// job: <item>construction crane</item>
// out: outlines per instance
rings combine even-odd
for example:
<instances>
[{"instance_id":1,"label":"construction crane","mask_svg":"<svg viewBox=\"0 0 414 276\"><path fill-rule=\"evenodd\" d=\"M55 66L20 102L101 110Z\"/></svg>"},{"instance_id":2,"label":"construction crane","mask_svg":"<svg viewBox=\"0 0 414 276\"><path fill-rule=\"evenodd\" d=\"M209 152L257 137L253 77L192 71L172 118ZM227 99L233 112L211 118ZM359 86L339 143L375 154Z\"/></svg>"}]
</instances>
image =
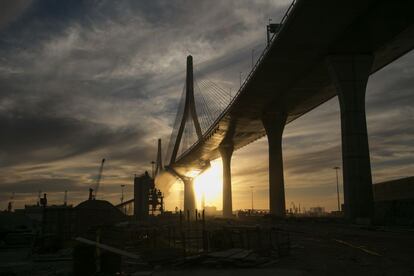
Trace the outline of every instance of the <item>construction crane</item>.
<instances>
[{"instance_id":1,"label":"construction crane","mask_svg":"<svg viewBox=\"0 0 414 276\"><path fill-rule=\"evenodd\" d=\"M97 180L94 189L90 188L89 191L89 200L94 200L96 199L100 184L102 177L103 169L105 161L105 158L103 158L101 162L100 168L99 168Z\"/></svg>"}]
</instances>

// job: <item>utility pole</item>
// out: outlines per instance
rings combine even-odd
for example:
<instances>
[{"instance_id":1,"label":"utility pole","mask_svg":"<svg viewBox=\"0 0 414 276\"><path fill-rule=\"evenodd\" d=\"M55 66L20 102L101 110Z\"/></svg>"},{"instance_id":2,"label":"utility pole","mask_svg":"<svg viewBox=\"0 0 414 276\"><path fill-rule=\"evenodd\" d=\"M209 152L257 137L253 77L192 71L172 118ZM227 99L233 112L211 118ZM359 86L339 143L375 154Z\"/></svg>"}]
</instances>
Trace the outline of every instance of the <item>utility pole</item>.
<instances>
[{"instance_id":1,"label":"utility pole","mask_svg":"<svg viewBox=\"0 0 414 276\"><path fill-rule=\"evenodd\" d=\"M341 211L340 204L339 188L338 169L339 171L340 167L336 166L332 168L336 171L336 181L337 193L337 197L338 211Z\"/></svg>"},{"instance_id":2,"label":"utility pole","mask_svg":"<svg viewBox=\"0 0 414 276\"><path fill-rule=\"evenodd\" d=\"M254 202L253 197L254 199L253 194L254 190L254 186L250 186L251 190L251 209L253 213L254 207Z\"/></svg>"},{"instance_id":3,"label":"utility pole","mask_svg":"<svg viewBox=\"0 0 414 276\"><path fill-rule=\"evenodd\" d=\"M121 199L121 205L124 201L124 190L125 184L121 184L121 197L120 201ZM125 216L126 214L127 216L126 207L127 206L123 206Z\"/></svg>"},{"instance_id":4,"label":"utility pole","mask_svg":"<svg viewBox=\"0 0 414 276\"><path fill-rule=\"evenodd\" d=\"M121 203L123 203L124 199L124 190L125 184L121 184L121 199L120 197Z\"/></svg>"}]
</instances>

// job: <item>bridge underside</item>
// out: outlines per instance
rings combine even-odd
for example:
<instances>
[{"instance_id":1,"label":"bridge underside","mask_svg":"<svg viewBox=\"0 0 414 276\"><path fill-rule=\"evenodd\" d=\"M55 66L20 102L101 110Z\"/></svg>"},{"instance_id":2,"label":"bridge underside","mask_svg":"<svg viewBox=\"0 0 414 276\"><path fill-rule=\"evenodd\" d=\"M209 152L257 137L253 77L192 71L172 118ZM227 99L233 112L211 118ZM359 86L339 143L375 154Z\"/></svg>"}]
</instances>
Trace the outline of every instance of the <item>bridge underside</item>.
<instances>
[{"instance_id":1,"label":"bridge underside","mask_svg":"<svg viewBox=\"0 0 414 276\"><path fill-rule=\"evenodd\" d=\"M413 1L347 1L313 0L311 1L298 1L280 33L246 85L235 100L214 126L203 135L203 139L178 158L171 166L180 175L195 175L194 171L203 171L208 165L208 161L220 157L218 147L224 140L232 141L235 150L240 148L266 135L262 122L263 113L277 112L282 105L287 115L287 124L335 96L337 92L328 71L327 60L330 56L342 55L365 54L373 55L372 74L411 50L414 43L414 19L412 15Z\"/></svg>"}]
</instances>

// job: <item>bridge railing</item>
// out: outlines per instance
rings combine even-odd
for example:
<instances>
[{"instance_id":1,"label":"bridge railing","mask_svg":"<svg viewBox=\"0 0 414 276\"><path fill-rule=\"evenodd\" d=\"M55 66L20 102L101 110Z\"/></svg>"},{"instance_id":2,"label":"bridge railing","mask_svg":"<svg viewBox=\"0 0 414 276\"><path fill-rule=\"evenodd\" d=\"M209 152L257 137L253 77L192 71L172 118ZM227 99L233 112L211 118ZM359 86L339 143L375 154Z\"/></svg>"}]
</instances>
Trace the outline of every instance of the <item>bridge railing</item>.
<instances>
[{"instance_id":1,"label":"bridge railing","mask_svg":"<svg viewBox=\"0 0 414 276\"><path fill-rule=\"evenodd\" d=\"M182 156L184 156L193 149L196 145L200 143L214 131L218 123L224 116L226 114L242 92L248 83L266 55L274 42L284 27L284 23L285 23L298 0L293 0L282 18L280 22L280 27L278 31L273 34L270 38L269 42L264 49L254 65L240 87L238 91L235 95L231 100L227 106L203 135L203 139L199 140L191 146L177 158L177 161L181 159Z\"/></svg>"}]
</instances>

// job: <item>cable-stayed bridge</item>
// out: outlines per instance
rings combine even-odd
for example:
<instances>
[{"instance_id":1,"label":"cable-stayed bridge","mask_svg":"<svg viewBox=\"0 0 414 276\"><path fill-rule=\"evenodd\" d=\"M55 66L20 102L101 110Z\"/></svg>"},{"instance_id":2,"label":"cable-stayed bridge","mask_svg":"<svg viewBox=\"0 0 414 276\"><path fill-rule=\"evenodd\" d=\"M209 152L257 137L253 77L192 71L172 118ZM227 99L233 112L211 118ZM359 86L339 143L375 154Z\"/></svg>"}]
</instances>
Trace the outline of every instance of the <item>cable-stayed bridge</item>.
<instances>
[{"instance_id":1,"label":"cable-stayed bridge","mask_svg":"<svg viewBox=\"0 0 414 276\"><path fill-rule=\"evenodd\" d=\"M272 25L274 33L254 67L234 96L211 80L194 78L192 56L187 57L186 80L165 159L166 169L184 181L184 209L195 210L195 203L192 178L210 166L209 161L221 157L223 161L223 216L232 216L231 174L230 165L232 152L266 135L269 146L269 207L271 214L281 216L285 215L285 204L282 151L282 137L284 126L337 95L340 103L342 141L344 197L345 214L349 219L370 218L373 213L372 181L365 112L365 91L369 76L414 48L414 2L399 0L339 0L297 0L292 3L279 25Z\"/></svg>"}]
</instances>

